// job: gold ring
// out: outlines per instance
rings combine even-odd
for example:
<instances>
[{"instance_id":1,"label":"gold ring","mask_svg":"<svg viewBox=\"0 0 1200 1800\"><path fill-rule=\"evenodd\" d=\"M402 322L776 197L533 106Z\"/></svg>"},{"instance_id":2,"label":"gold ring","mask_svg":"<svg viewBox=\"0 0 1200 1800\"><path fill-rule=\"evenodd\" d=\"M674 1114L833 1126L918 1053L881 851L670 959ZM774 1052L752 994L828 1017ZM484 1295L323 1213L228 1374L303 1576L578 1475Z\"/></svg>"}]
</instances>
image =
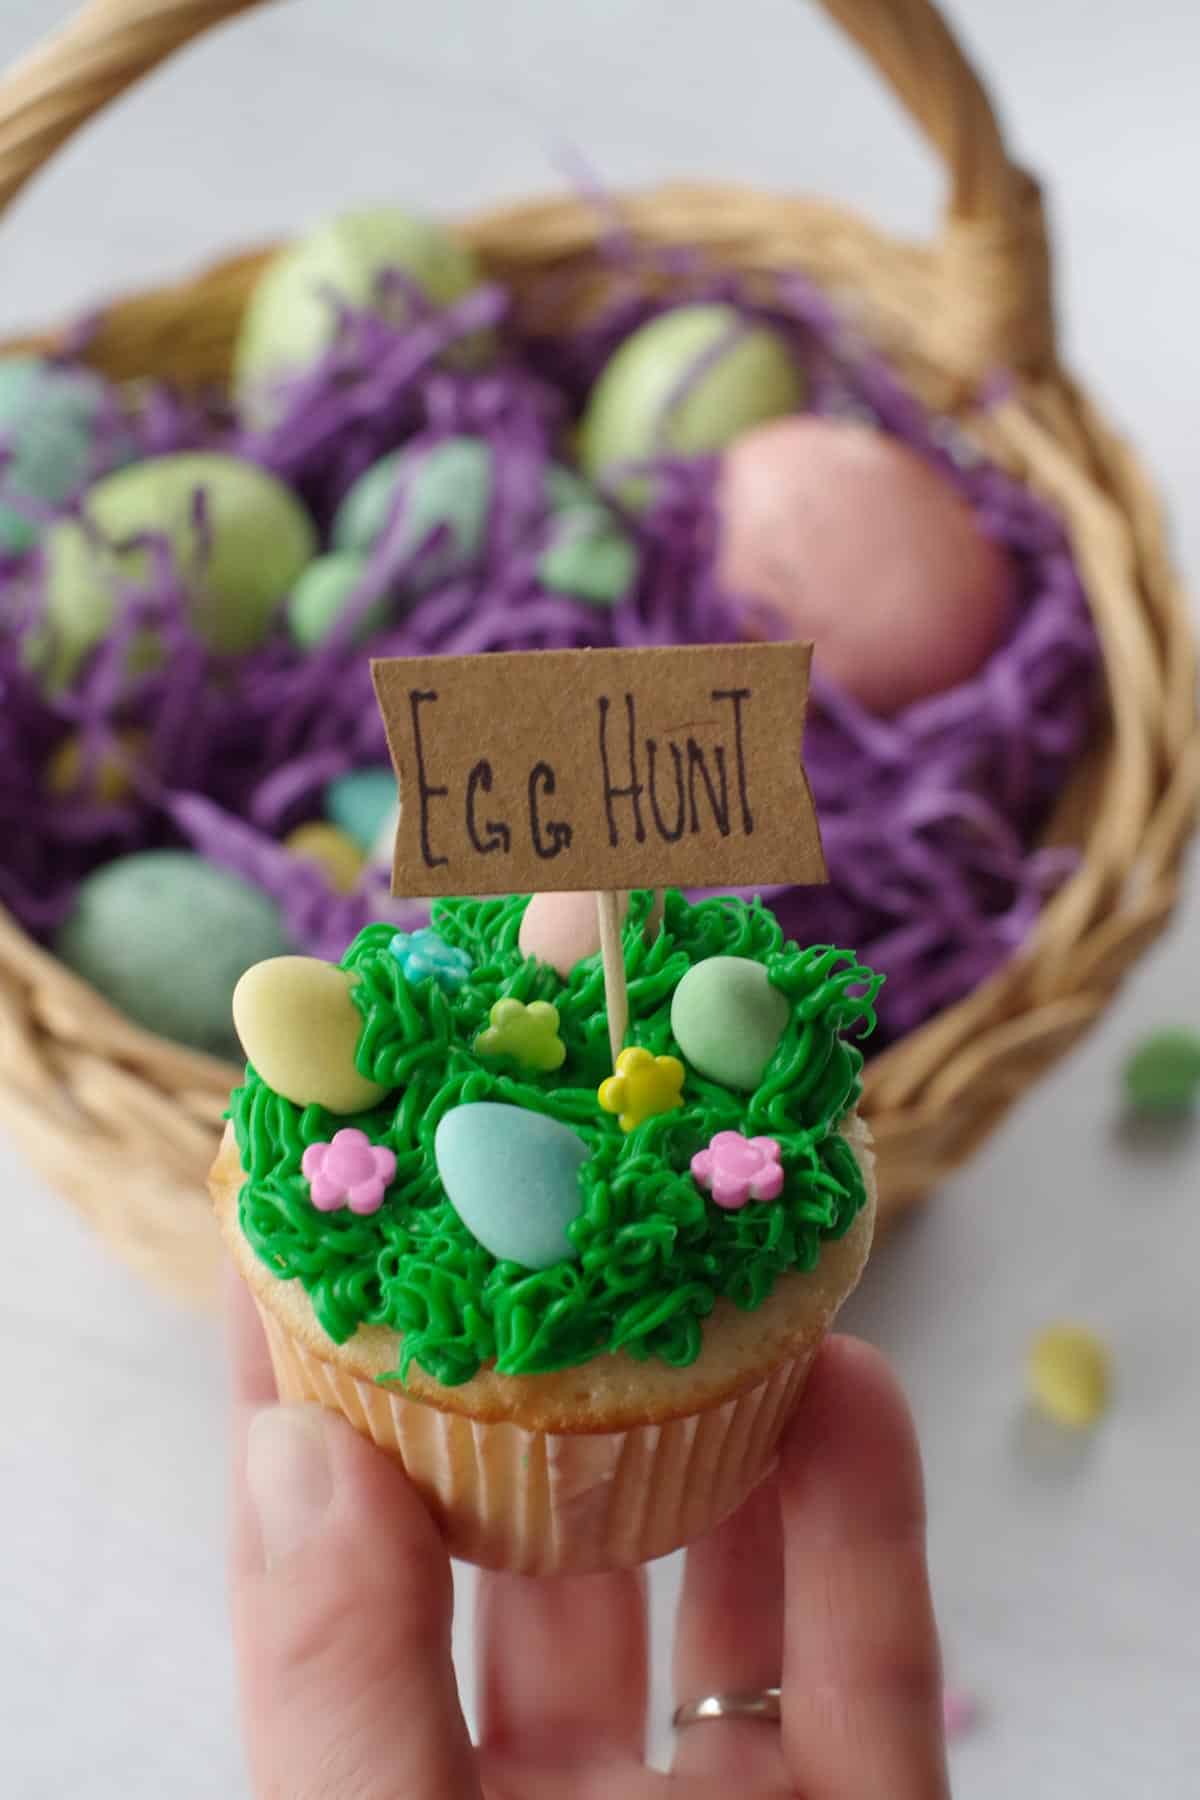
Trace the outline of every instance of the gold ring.
<instances>
[{"instance_id":1,"label":"gold ring","mask_svg":"<svg viewBox=\"0 0 1200 1800\"><path fill-rule=\"evenodd\" d=\"M700 1721L724 1719L750 1719L777 1724L781 1718L781 1690L778 1686L749 1691L711 1694L680 1704L672 1718L672 1728L677 1730Z\"/></svg>"}]
</instances>

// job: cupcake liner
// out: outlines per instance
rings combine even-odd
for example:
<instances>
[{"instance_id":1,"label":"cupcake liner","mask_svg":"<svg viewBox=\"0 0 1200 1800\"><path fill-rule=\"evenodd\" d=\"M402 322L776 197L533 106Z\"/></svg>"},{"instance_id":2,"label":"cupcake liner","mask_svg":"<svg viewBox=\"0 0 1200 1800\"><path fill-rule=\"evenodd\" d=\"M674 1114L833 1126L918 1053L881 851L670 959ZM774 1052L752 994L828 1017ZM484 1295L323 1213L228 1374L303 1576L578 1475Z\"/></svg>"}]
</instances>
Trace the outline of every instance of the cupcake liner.
<instances>
[{"instance_id":1,"label":"cupcake liner","mask_svg":"<svg viewBox=\"0 0 1200 1800\"><path fill-rule=\"evenodd\" d=\"M583 1573L637 1566L702 1537L727 1518L772 1470L784 1425L797 1404L820 1340L720 1405L674 1419L611 1432L563 1433L526 1429L510 1422L482 1422L411 1399L401 1389L361 1379L315 1355L259 1304L282 1401L318 1403L343 1414L351 1424L400 1461L438 1520L452 1555L482 1566L530 1574Z\"/></svg>"}]
</instances>

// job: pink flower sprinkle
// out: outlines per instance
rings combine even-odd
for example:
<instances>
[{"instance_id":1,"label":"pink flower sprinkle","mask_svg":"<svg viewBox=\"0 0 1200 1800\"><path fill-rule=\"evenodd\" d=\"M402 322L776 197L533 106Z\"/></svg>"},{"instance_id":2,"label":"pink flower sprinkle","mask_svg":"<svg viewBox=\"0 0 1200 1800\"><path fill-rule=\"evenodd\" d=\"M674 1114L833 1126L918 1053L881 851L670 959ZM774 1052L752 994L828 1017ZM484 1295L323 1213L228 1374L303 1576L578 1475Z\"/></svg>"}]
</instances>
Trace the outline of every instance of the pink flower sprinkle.
<instances>
[{"instance_id":1,"label":"pink flower sprinkle","mask_svg":"<svg viewBox=\"0 0 1200 1800\"><path fill-rule=\"evenodd\" d=\"M382 1204L387 1186L395 1174L396 1160L393 1151L381 1146L373 1146L365 1133L358 1128L344 1128L336 1133L331 1142L315 1142L305 1149L300 1166L309 1183L312 1203L319 1211L328 1212L347 1206L353 1213L363 1215L374 1213Z\"/></svg>"},{"instance_id":2,"label":"pink flower sprinkle","mask_svg":"<svg viewBox=\"0 0 1200 1800\"><path fill-rule=\"evenodd\" d=\"M784 1185L784 1172L780 1163L781 1149L777 1140L766 1136L746 1137L737 1131L728 1130L715 1133L707 1148L692 1157L691 1170L698 1183L710 1191L715 1203L728 1210L741 1209L749 1200L768 1201L778 1198Z\"/></svg>"}]
</instances>

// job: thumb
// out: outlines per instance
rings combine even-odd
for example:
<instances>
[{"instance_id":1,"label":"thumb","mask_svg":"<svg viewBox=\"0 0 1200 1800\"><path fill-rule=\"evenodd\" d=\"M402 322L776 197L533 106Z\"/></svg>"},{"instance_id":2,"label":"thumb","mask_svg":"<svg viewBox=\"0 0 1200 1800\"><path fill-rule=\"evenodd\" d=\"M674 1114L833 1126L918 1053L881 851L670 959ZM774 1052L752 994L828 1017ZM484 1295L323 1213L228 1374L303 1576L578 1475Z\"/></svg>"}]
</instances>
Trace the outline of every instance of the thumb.
<instances>
[{"instance_id":1,"label":"thumb","mask_svg":"<svg viewBox=\"0 0 1200 1800\"><path fill-rule=\"evenodd\" d=\"M269 1406L241 1415L235 1454L232 1583L234 1626L246 1739L258 1800L402 1800L480 1800L475 1760L459 1703L450 1650L453 1591L449 1559L434 1524L402 1471L334 1414L315 1406Z\"/></svg>"}]
</instances>

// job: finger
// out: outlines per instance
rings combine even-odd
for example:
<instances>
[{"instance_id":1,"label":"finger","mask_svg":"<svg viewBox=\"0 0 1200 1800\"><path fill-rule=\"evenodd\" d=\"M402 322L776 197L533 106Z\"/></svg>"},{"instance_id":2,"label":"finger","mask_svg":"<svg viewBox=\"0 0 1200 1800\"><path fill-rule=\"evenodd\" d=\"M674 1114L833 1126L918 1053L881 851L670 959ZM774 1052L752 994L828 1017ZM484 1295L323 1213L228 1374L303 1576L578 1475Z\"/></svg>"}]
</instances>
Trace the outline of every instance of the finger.
<instances>
[{"instance_id":1,"label":"finger","mask_svg":"<svg viewBox=\"0 0 1200 1800\"><path fill-rule=\"evenodd\" d=\"M427 1800L479 1800L475 1762L459 1703L450 1652L452 1586L449 1560L436 1528L402 1471L339 1417L318 1407L267 1406L252 1415L235 1477L234 1545L231 1562L234 1627L247 1745L258 1800L326 1800L332 1795L381 1800L412 1794Z\"/></svg>"},{"instance_id":2,"label":"finger","mask_svg":"<svg viewBox=\"0 0 1200 1800\"><path fill-rule=\"evenodd\" d=\"M859 1800L860 1796L886 1794L889 1800L940 1800L948 1791L941 1712L940 1658L926 1565L924 1495L918 1447L906 1402L880 1355L850 1339L833 1339L821 1351L783 1446L780 1481L786 1590L782 1740L790 1776L808 1800Z\"/></svg>"},{"instance_id":3,"label":"finger","mask_svg":"<svg viewBox=\"0 0 1200 1800\"><path fill-rule=\"evenodd\" d=\"M744 1692L780 1685L783 1654L783 1556L778 1483L773 1477L761 1486L727 1523L688 1550L676 1624L674 1682L677 1705L707 1694ZM679 1732L673 1766L677 1773L725 1778L753 1792L782 1790L786 1773L778 1727L756 1720L705 1721L685 1727Z\"/></svg>"},{"instance_id":4,"label":"finger","mask_svg":"<svg viewBox=\"0 0 1200 1800\"><path fill-rule=\"evenodd\" d=\"M644 1580L637 1572L591 1576L535 1578L487 1573L480 1576L476 1617L480 1742L489 1751L549 1765L583 1759L584 1754L641 1762L645 1744L647 1699L647 1637Z\"/></svg>"},{"instance_id":5,"label":"finger","mask_svg":"<svg viewBox=\"0 0 1200 1800\"><path fill-rule=\"evenodd\" d=\"M254 1301L246 1284L230 1262L225 1267L225 1314L234 1406L256 1407L267 1404L276 1398L276 1385L267 1343Z\"/></svg>"}]
</instances>

